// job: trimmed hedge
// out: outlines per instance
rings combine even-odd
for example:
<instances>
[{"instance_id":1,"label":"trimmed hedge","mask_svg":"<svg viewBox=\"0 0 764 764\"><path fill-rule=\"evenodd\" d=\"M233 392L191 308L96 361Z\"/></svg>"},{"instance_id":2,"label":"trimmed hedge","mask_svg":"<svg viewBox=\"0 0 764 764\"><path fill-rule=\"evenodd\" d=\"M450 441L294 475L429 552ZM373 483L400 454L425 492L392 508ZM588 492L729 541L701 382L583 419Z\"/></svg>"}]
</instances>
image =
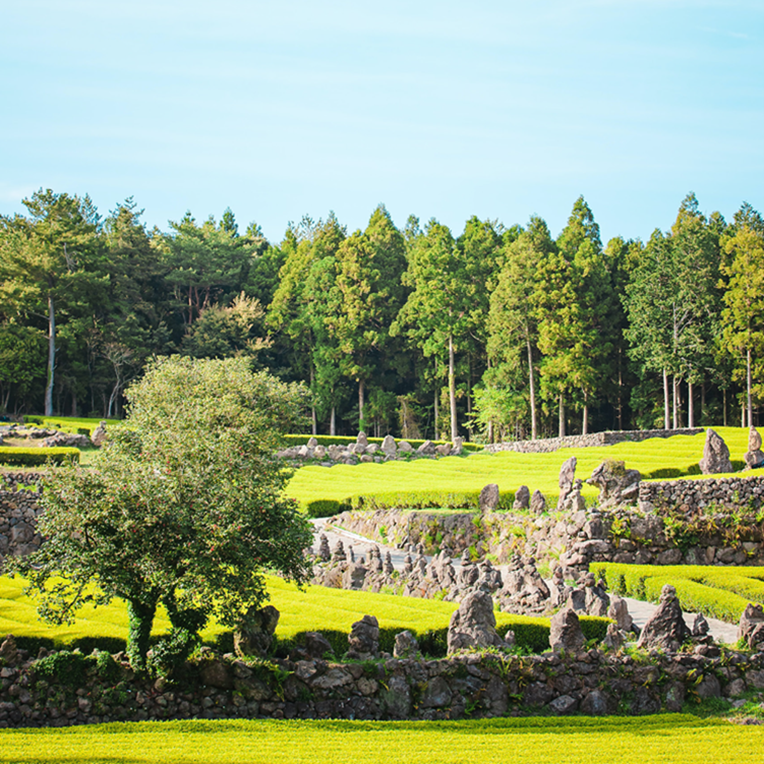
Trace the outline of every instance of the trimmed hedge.
<instances>
[{"instance_id":1,"label":"trimmed hedge","mask_svg":"<svg viewBox=\"0 0 764 764\"><path fill-rule=\"evenodd\" d=\"M321 499L308 502L305 506L305 513L311 518L321 518L334 516L344 511L351 509L351 505L349 501L342 502L332 499Z\"/></svg>"},{"instance_id":2,"label":"trimmed hedge","mask_svg":"<svg viewBox=\"0 0 764 764\"><path fill-rule=\"evenodd\" d=\"M49 463L60 464L69 459L79 462L80 452L78 448L64 447L44 448L40 447L26 448L0 446L0 464L19 466L41 466Z\"/></svg>"},{"instance_id":3,"label":"trimmed hedge","mask_svg":"<svg viewBox=\"0 0 764 764\"><path fill-rule=\"evenodd\" d=\"M290 447L297 446L306 445L311 438L315 437L319 445L327 447L330 445L340 445L344 446L356 443L356 437L344 436L316 435L318 436L289 434L284 436L285 444ZM470 452L482 451L484 447L480 444L464 442L463 446L464 450ZM422 439L412 439L396 438L396 443L406 440L415 450L426 441ZM368 437L368 443L375 443L379 445L383 442L383 438L373 437ZM439 441L432 441L434 445L441 445L451 442L449 441L437 440Z\"/></svg>"},{"instance_id":4,"label":"trimmed hedge","mask_svg":"<svg viewBox=\"0 0 764 764\"><path fill-rule=\"evenodd\" d=\"M393 491L376 493L372 495L354 495L349 500L353 509L381 509L394 508L417 509L437 508L448 509L479 509L479 490L469 491L445 492L434 490L419 490L417 491ZM500 492L499 510L508 510L512 508L515 495L514 491Z\"/></svg>"},{"instance_id":5,"label":"trimmed hedge","mask_svg":"<svg viewBox=\"0 0 764 764\"><path fill-rule=\"evenodd\" d=\"M748 602L764 603L764 567L733 567L634 565L615 563L590 563L590 570L598 577L604 574L609 590L617 594L655 602L659 600L661 589L666 584L671 584L676 588L681 606L685 611L696 612L730 623L737 623Z\"/></svg>"}]
</instances>

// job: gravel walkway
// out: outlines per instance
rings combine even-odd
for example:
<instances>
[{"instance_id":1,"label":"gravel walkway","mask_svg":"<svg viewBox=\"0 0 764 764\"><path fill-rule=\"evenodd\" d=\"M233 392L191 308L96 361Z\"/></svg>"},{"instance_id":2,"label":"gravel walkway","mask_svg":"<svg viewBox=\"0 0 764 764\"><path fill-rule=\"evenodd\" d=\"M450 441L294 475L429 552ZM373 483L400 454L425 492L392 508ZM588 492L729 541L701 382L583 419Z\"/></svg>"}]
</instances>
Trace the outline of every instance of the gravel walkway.
<instances>
[{"instance_id":1,"label":"gravel walkway","mask_svg":"<svg viewBox=\"0 0 764 764\"><path fill-rule=\"evenodd\" d=\"M350 545L357 559L363 555L368 561L370 548L375 545L379 546L382 555L389 551L391 555L392 562L396 570L401 570L406 553L405 551L373 542L368 539L344 530L326 530L327 518L312 520L315 530L313 551L318 552L318 538L321 532L325 533L328 539L330 548L334 549L338 540L342 541L347 553ZM707 618L710 628L710 632L716 641L731 644L737 642L737 625L731 624L715 619ZM634 621L638 626L642 627L652 615L656 608L655 604L625 597L631 615ZM684 620L691 629L696 613L685 613ZM460 567L459 562L455 559L453 563L456 570ZM501 571L504 566L498 566Z\"/></svg>"}]
</instances>

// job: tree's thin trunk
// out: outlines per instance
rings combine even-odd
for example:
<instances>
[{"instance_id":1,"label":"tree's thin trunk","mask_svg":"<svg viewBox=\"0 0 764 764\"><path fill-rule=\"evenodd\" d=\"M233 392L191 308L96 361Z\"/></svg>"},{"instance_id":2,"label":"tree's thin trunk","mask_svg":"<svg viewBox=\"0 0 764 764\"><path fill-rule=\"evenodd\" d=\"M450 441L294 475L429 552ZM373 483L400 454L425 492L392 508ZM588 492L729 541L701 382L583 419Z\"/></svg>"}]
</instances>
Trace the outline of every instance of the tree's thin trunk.
<instances>
[{"instance_id":1,"label":"tree's thin trunk","mask_svg":"<svg viewBox=\"0 0 764 764\"><path fill-rule=\"evenodd\" d=\"M364 430L364 380L359 380L358 391L359 417L359 430Z\"/></svg>"},{"instance_id":2,"label":"tree's thin trunk","mask_svg":"<svg viewBox=\"0 0 764 764\"><path fill-rule=\"evenodd\" d=\"M746 427L746 405L744 401L741 401L741 427L744 428Z\"/></svg>"},{"instance_id":3,"label":"tree's thin trunk","mask_svg":"<svg viewBox=\"0 0 764 764\"><path fill-rule=\"evenodd\" d=\"M564 394L560 393L559 398L559 409L558 432L558 436L563 438L566 434L565 421L565 407L563 395Z\"/></svg>"},{"instance_id":4,"label":"tree's thin trunk","mask_svg":"<svg viewBox=\"0 0 764 764\"><path fill-rule=\"evenodd\" d=\"M748 424L749 427L753 426L752 403L752 382L751 359L751 352L750 347L747 350L747 355L746 359L747 365L747 402Z\"/></svg>"},{"instance_id":5,"label":"tree's thin trunk","mask_svg":"<svg viewBox=\"0 0 764 764\"><path fill-rule=\"evenodd\" d=\"M623 430L623 402L622 398L623 392L623 374L621 366L620 351L619 352L618 384L617 421L619 430Z\"/></svg>"},{"instance_id":6,"label":"tree's thin trunk","mask_svg":"<svg viewBox=\"0 0 764 764\"><path fill-rule=\"evenodd\" d=\"M439 390L436 385L434 397L434 440L438 440L439 436Z\"/></svg>"},{"instance_id":7,"label":"tree's thin trunk","mask_svg":"<svg viewBox=\"0 0 764 764\"><path fill-rule=\"evenodd\" d=\"M71 395L72 395L71 412L71 416L76 418L78 414L77 409L78 409L77 400L77 396L76 391L77 390L73 389Z\"/></svg>"},{"instance_id":8,"label":"tree's thin trunk","mask_svg":"<svg viewBox=\"0 0 764 764\"><path fill-rule=\"evenodd\" d=\"M694 395L694 386L692 382L688 380L688 417L687 424L688 428L694 428L694 403L693 399Z\"/></svg>"},{"instance_id":9,"label":"tree's thin trunk","mask_svg":"<svg viewBox=\"0 0 764 764\"><path fill-rule=\"evenodd\" d=\"M678 406L679 382L676 376L672 376L672 381L673 405L673 428L678 429L679 425Z\"/></svg>"},{"instance_id":10,"label":"tree's thin trunk","mask_svg":"<svg viewBox=\"0 0 764 764\"><path fill-rule=\"evenodd\" d=\"M468 438L469 442L473 440L473 421L471 416L472 410L471 402L472 396L472 359L470 355L468 358L468 371L467 394L467 408Z\"/></svg>"},{"instance_id":11,"label":"tree's thin trunk","mask_svg":"<svg viewBox=\"0 0 764 764\"><path fill-rule=\"evenodd\" d=\"M726 428L727 426L727 390L725 387L723 390L723 423Z\"/></svg>"},{"instance_id":12,"label":"tree's thin trunk","mask_svg":"<svg viewBox=\"0 0 764 764\"><path fill-rule=\"evenodd\" d=\"M310 378L311 400L311 414L312 434L314 437L317 433L317 415L315 405L313 398L314 370L312 363L310 365Z\"/></svg>"},{"instance_id":13,"label":"tree's thin trunk","mask_svg":"<svg viewBox=\"0 0 764 764\"><path fill-rule=\"evenodd\" d=\"M53 399L54 377L56 354L55 336L56 334L54 305L52 297L48 295L48 327L49 331L48 342L48 359L47 382L45 392L45 416L53 416Z\"/></svg>"},{"instance_id":14,"label":"tree's thin trunk","mask_svg":"<svg viewBox=\"0 0 764 764\"><path fill-rule=\"evenodd\" d=\"M700 426L703 426L706 420L706 385L705 380L701 385L701 395Z\"/></svg>"},{"instance_id":15,"label":"tree's thin trunk","mask_svg":"<svg viewBox=\"0 0 764 764\"><path fill-rule=\"evenodd\" d=\"M532 352L532 348L529 338L526 342L528 356L529 374L530 401L531 417L531 439L534 440L537 438L537 417L536 410L535 387L535 379Z\"/></svg>"},{"instance_id":16,"label":"tree's thin trunk","mask_svg":"<svg viewBox=\"0 0 764 764\"><path fill-rule=\"evenodd\" d=\"M489 421L487 431L487 438L489 443L494 443L494 426L493 421Z\"/></svg>"},{"instance_id":17,"label":"tree's thin trunk","mask_svg":"<svg viewBox=\"0 0 764 764\"><path fill-rule=\"evenodd\" d=\"M331 407L330 420L330 435L336 435L336 408L334 405Z\"/></svg>"},{"instance_id":18,"label":"tree's thin trunk","mask_svg":"<svg viewBox=\"0 0 764 764\"><path fill-rule=\"evenodd\" d=\"M455 379L455 355L452 335L449 335L449 401L450 405L451 433L451 441L453 442L458 436L458 428L456 402Z\"/></svg>"},{"instance_id":19,"label":"tree's thin trunk","mask_svg":"<svg viewBox=\"0 0 764 764\"><path fill-rule=\"evenodd\" d=\"M584 435L588 434L588 394L584 391L584 402L583 413L582 430L582 434Z\"/></svg>"},{"instance_id":20,"label":"tree's thin trunk","mask_svg":"<svg viewBox=\"0 0 764 764\"><path fill-rule=\"evenodd\" d=\"M667 370L664 367L663 372L664 405L664 429L667 430L670 428L670 415L669 392L669 387Z\"/></svg>"}]
</instances>

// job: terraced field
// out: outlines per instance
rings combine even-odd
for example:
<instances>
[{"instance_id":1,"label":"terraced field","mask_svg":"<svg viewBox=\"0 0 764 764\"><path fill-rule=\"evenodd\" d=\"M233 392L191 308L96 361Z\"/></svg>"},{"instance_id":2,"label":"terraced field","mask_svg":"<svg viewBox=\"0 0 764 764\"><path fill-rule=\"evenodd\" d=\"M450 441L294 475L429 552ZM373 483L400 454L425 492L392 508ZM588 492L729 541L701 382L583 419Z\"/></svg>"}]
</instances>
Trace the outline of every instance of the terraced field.
<instances>
[{"instance_id":1,"label":"terraced field","mask_svg":"<svg viewBox=\"0 0 764 764\"><path fill-rule=\"evenodd\" d=\"M368 463L352 466L339 464L330 468L310 465L299 469L289 484L288 493L302 503L319 499L343 500L349 497L400 494L411 492L453 493L478 492L489 482L498 483L501 492L514 493L521 484L542 491L551 505L559 494L558 479L560 466L569 457L575 455L578 461L576 476L586 479L604 459L624 460L627 467L639 470L643 475L659 477L669 469L676 476L686 476L701 460L706 434L693 435L678 435L667 439L655 438L639 443L622 443L610 446L572 449L568 448L545 454L523 454L511 452L472 454L468 456L406 462ZM748 429L740 428L716 428L729 446L732 459L741 461L747 448ZM585 484L582 493L587 500L595 500L598 490Z\"/></svg>"},{"instance_id":2,"label":"terraced field","mask_svg":"<svg viewBox=\"0 0 764 764\"><path fill-rule=\"evenodd\" d=\"M0 730L0 762L50 763L131 764L329 764L335 762L410 764L493 764L504 760L519 764L613 764L761 764L764 747L764 726L750 727L680 715L665 715L636 718L541 718L446 722L258 721L201 721L110 724L58 729Z\"/></svg>"}]
</instances>

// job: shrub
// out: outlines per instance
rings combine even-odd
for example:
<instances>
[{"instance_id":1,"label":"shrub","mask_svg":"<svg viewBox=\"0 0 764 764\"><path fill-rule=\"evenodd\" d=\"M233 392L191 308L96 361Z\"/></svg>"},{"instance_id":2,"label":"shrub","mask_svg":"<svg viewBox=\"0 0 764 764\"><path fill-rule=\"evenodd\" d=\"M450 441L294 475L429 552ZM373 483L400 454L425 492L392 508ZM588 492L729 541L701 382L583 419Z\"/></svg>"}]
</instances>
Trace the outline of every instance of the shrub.
<instances>
[{"instance_id":1,"label":"shrub","mask_svg":"<svg viewBox=\"0 0 764 764\"><path fill-rule=\"evenodd\" d=\"M349 500L342 502L332 499L319 499L308 502L305 506L305 511L309 518L321 518L334 516L344 511L351 509L351 505Z\"/></svg>"},{"instance_id":2,"label":"shrub","mask_svg":"<svg viewBox=\"0 0 764 764\"><path fill-rule=\"evenodd\" d=\"M51 654L34 662L33 669L36 675L52 683L74 686L81 686L84 682L87 670L94 661L77 651L62 650Z\"/></svg>"},{"instance_id":3,"label":"shrub","mask_svg":"<svg viewBox=\"0 0 764 764\"><path fill-rule=\"evenodd\" d=\"M79 462L80 454L79 449L66 447L44 448L21 448L0 446L0 463L17 466L40 466L48 463L61 464L68 460Z\"/></svg>"}]
</instances>

